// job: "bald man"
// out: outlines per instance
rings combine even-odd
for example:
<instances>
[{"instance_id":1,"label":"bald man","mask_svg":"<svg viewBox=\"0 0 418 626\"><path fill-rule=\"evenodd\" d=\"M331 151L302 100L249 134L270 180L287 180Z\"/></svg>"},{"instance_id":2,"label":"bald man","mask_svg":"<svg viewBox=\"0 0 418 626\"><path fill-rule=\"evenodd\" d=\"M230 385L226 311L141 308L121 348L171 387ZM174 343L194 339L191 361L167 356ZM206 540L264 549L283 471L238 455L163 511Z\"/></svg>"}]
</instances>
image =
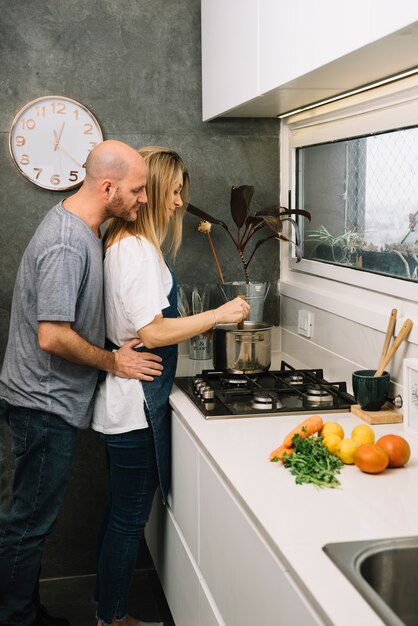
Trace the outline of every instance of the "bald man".
<instances>
[{"instance_id":1,"label":"bald man","mask_svg":"<svg viewBox=\"0 0 418 626\"><path fill-rule=\"evenodd\" d=\"M38 586L44 539L51 531L61 509L68 485L77 431L89 427L94 392L100 369L123 377L150 380L161 374L160 356L133 350L139 341L135 338L113 353L103 349L105 337L103 299L102 245L99 228L110 216L135 221L140 203L146 202L146 166L144 160L134 149L119 141L105 141L94 148L87 159L85 181L76 193L51 209L40 224L24 253L17 275L13 297L8 344L0 379L0 409L11 429L12 451L16 458L11 508L0 517L0 625L5 626L67 626L67 619L51 617L40 602Z\"/></svg>"}]
</instances>

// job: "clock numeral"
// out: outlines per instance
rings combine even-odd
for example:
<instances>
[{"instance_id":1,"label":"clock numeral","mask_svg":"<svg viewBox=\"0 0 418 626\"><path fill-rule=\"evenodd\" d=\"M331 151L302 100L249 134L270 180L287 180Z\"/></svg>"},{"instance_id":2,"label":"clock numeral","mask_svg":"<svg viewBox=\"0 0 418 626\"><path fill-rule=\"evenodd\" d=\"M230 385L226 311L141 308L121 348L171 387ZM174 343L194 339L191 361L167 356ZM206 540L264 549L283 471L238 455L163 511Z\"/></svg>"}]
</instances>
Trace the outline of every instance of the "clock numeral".
<instances>
[{"instance_id":1,"label":"clock numeral","mask_svg":"<svg viewBox=\"0 0 418 626\"><path fill-rule=\"evenodd\" d=\"M73 112L75 116L76 120L80 119L79 118L79 116L80 112L79 109L74 109Z\"/></svg>"},{"instance_id":2,"label":"clock numeral","mask_svg":"<svg viewBox=\"0 0 418 626\"><path fill-rule=\"evenodd\" d=\"M51 105L52 109L55 114L65 115L66 113L66 105L62 102L52 102Z\"/></svg>"},{"instance_id":3,"label":"clock numeral","mask_svg":"<svg viewBox=\"0 0 418 626\"><path fill-rule=\"evenodd\" d=\"M26 141L24 136L16 136L15 141L16 146L19 147L21 147L26 144L25 143Z\"/></svg>"},{"instance_id":4,"label":"clock numeral","mask_svg":"<svg viewBox=\"0 0 418 626\"><path fill-rule=\"evenodd\" d=\"M86 130L84 130L83 134L89 135L92 134L93 126L93 125L89 123L85 123L84 125L86 128Z\"/></svg>"},{"instance_id":5,"label":"clock numeral","mask_svg":"<svg viewBox=\"0 0 418 626\"><path fill-rule=\"evenodd\" d=\"M76 182L78 179L78 171L76 171L72 170L71 172L70 170L69 181L74 182Z\"/></svg>"},{"instance_id":6,"label":"clock numeral","mask_svg":"<svg viewBox=\"0 0 418 626\"><path fill-rule=\"evenodd\" d=\"M60 183L60 178L58 174L53 174L50 179L51 184L55 185L59 185Z\"/></svg>"},{"instance_id":7,"label":"clock numeral","mask_svg":"<svg viewBox=\"0 0 418 626\"><path fill-rule=\"evenodd\" d=\"M22 156L21 154L20 163L23 165L28 165L30 161L29 160L29 156L27 154L23 154Z\"/></svg>"},{"instance_id":8,"label":"clock numeral","mask_svg":"<svg viewBox=\"0 0 418 626\"><path fill-rule=\"evenodd\" d=\"M38 179L40 175L43 170L42 168L37 168L35 167L33 168L36 173L35 179L37 180Z\"/></svg>"},{"instance_id":9,"label":"clock numeral","mask_svg":"<svg viewBox=\"0 0 418 626\"><path fill-rule=\"evenodd\" d=\"M98 142L91 141L89 143L91 146L92 147L88 150L90 151L96 146Z\"/></svg>"},{"instance_id":10,"label":"clock numeral","mask_svg":"<svg viewBox=\"0 0 418 626\"><path fill-rule=\"evenodd\" d=\"M38 106L36 108L38 118L39 117L45 117L45 106Z\"/></svg>"},{"instance_id":11,"label":"clock numeral","mask_svg":"<svg viewBox=\"0 0 418 626\"><path fill-rule=\"evenodd\" d=\"M25 119L27 118L22 118L21 122L22 124L22 128L24 129L33 130L36 126L35 120L31 119L33 118Z\"/></svg>"}]
</instances>

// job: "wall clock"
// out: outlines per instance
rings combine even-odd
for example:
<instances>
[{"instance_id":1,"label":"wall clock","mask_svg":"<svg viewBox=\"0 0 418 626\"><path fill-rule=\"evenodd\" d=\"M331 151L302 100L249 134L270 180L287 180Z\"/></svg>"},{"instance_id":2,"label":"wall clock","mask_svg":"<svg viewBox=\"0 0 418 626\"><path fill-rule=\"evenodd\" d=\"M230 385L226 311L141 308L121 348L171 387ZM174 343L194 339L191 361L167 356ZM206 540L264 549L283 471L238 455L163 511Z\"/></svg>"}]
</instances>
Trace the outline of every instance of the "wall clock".
<instances>
[{"instance_id":1,"label":"wall clock","mask_svg":"<svg viewBox=\"0 0 418 626\"><path fill-rule=\"evenodd\" d=\"M81 184L85 176L85 162L88 154L95 145L103 141L103 134L95 117L85 106L70 98L59 96L46 96L31 101L20 110L13 121L9 136L9 146L11 155L19 171L34 184L43 188L53 190L65 190L74 188Z\"/></svg>"}]
</instances>

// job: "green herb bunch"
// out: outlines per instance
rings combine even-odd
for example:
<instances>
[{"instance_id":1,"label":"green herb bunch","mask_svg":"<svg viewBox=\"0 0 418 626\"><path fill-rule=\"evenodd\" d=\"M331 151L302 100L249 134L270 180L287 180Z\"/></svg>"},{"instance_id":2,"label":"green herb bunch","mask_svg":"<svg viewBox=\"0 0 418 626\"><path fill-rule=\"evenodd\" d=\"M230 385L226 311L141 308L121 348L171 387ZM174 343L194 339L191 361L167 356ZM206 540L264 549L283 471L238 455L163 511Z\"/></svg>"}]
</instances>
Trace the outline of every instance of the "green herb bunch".
<instances>
[{"instance_id":1,"label":"green herb bunch","mask_svg":"<svg viewBox=\"0 0 418 626\"><path fill-rule=\"evenodd\" d=\"M340 473L343 463L338 457L330 453L326 447L322 445L322 437L310 437L303 439L297 434L293 438L294 452L289 456L285 455L283 461L286 468L295 476L296 484L310 483L320 488L326 487L333 488L339 487L340 483L336 475Z\"/></svg>"}]
</instances>

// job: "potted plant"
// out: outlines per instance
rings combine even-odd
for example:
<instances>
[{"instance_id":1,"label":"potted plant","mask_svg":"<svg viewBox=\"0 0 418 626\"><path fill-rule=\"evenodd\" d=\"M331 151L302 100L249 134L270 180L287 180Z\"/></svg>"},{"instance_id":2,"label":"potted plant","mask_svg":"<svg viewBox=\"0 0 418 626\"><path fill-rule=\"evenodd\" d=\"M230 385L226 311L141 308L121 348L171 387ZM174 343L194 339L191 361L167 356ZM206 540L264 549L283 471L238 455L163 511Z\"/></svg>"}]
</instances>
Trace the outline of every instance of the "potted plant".
<instances>
[{"instance_id":1,"label":"potted plant","mask_svg":"<svg viewBox=\"0 0 418 626\"><path fill-rule=\"evenodd\" d=\"M204 221L199 224L199 231L208 234L219 274L222 282L224 282L222 272L210 237L211 225L219 225L225 230L236 249L240 258L246 283L250 284L250 278L248 268L257 249L268 240L274 239L294 244L298 262L301 258L300 237L299 227L293 216L302 216L310 220L311 216L306 210L290 209L280 206L275 206L251 213L251 203L254 192L254 186L245 185L231 188L230 205L231 216L236 228L234 233L224 221L213 216L191 204L186 208L188 212ZM283 227L285 222L289 222L292 226L294 233L294 241L283 234ZM269 235L254 242L253 237L263 229L269 229ZM249 251L249 245L253 244Z\"/></svg>"},{"instance_id":2,"label":"potted plant","mask_svg":"<svg viewBox=\"0 0 418 626\"><path fill-rule=\"evenodd\" d=\"M311 247L307 246L306 250L308 258L356 268L371 272L413 280L418 280L418 242L407 243L406 239L414 232L417 225L418 212L409 215L409 227L407 233L400 242L387 243L383 246L379 246L371 242L367 242L362 235L354 231L348 231L336 236L332 235L323 225L307 234L307 240L315 244Z\"/></svg>"},{"instance_id":3,"label":"potted plant","mask_svg":"<svg viewBox=\"0 0 418 626\"><path fill-rule=\"evenodd\" d=\"M248 320L260 322L262 318L264 301L267 295L269 287L269 282L257 283L251 283L248 268L258 248L267 241L273 239L295 244L297 261L301 260L300 233L298 225L294 217L298 215L305 217L310 220L311 216L306 210L293 210L280 206L275 206L251 213L251 203L254 192L254 186L244 185L231 188L230 205L231 216L236 228L232 230L226 223L191 204L188 205L187 211L202 220L197 229L208 236L210 244L221 282L221 288L223 295L226 300L239 295L245 296L250 303L251 309ZM219 261L210 235L212 225L219 225L224 229L237 250L243 269L244 281L225 282ZM283 227L285 222L289 222L292 226L294 234L294 239L289 238L283 234ZM267 228L268 234L264 238L253 239L254 235Z\"/></svg>"},{"instance_id":4,"label":"potted plant","mask_svg":"<svg viewBox=\"0 0 418 626\"><path fill-rule=\"evenodd\" d=\"M310 258L316 258L343 265L358 266L362 251L366 249L371 249L364 239L355 231L348 231L336 236L332 235L325 226L321 225L317 230L310 231L307 235L308 240L315 242L315 245L309 249L309 254Z\"/></svg>"}]
</instances>

